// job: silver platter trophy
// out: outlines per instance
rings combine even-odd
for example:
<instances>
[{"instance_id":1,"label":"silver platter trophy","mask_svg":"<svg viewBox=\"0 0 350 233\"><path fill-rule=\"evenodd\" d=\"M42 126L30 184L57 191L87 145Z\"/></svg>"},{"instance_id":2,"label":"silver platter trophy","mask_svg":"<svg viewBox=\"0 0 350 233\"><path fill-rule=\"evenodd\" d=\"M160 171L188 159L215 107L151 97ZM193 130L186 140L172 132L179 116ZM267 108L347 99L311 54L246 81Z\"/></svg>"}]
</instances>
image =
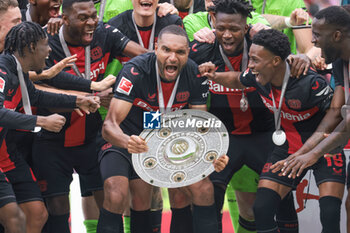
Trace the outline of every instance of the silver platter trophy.
<instances>
[{"instance_id":1,"label":"silver platter trophy","mask_svg":"<svg viewBox=\"0 0 350 233\"><path fill-rule=\"evenodd\" d=\"M212 162L220 156L227 153L229 142L229 135L225 126L217 117L207 112L197 110L187 109L168 113L161 115L161 129L145 129L140 135L148 143L149 151L145 153L132 154L132 160L134 168L138 175L146 182L152 185L160 187L173 188L187 186L202 180L214 171L214 167Z\"/></svg>"}]
</instances>

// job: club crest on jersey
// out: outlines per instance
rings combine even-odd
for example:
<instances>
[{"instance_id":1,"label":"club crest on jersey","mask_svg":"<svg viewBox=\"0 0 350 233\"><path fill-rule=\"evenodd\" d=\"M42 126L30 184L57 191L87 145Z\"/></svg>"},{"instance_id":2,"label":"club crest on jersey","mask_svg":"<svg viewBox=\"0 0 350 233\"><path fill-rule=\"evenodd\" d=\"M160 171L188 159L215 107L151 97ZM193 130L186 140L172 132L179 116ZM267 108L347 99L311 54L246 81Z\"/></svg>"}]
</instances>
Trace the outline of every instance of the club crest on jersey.
<instances>
[{"instance_id":1,"label":"club crest on jersey","mask_svg":"<svg viewBox=\"0 0 350 233\"><path fill-rule=\"evenodd\" d=\"M3 92L5 87L5 81L1 76L0 78L0 92Z\"/></svg>"},{"instance_id":2,"label":"club crest on jersey","mask_svg":"<svg viewBox=\"0 0 350 233\"><path fill-rule=\"evenodd\" d=\"M92 60L96 60L102 57L102 48L100 46L96 46L98 47L93 48L90 53L91 57Z\"/></svg>"},{"instance_id":3,"label":"club crest on jersey","mask_svg":"<svg viewBox=\"0 0 350 233\"><path fill-rule=\"evenodd\" d=\"M122 77L121 81L120 81L118 86L117 88L117 92L124 94L129 95L133 87L133 85L131 81L124 77Z\"/></svg>"},{"instance_id":4,"label":"club crest on jersey","mask_svg":"<svg viewBox=\"0 0 350 233\"><path fill-rule=\"evenodd\" d=\"M301 109L301 101L297 99L289 99L287 102L290 108L295 109Z\"/></svg>"},{"instance_id":5,"label":"club crest on jersey","mask_svg":"<svg viewBox=\"0 0 350 233\"><path fill-rule=\"evenodd\" d=\"M190 95L191 94L187 91L183 92L181 92L177 93L176 98L177 102L183 102L187 101Z\"/></svg>"},{"instance_id":6,"label":"club crest on jersey","mask_svg":"<svg viewBox=\"0 0 350 233\"><path fill-rule=\"evenodd\" d=\"M150 112L144 112L143 115L143 125L144 129L157 129L161 128L161 113L158 111L152 111Z\"/></svg>"}]
</instances>

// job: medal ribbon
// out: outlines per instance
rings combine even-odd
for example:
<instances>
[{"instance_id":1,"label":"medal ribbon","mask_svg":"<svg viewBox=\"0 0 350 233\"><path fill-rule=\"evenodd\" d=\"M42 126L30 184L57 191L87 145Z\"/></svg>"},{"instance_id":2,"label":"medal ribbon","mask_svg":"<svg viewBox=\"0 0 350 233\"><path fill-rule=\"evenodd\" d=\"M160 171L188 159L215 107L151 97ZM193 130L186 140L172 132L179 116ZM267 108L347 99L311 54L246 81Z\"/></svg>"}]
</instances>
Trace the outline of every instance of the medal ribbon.
<instances>
[{"instance_id":1,"label":"medal ribbon","mask_svg":"<svg viewBox=\"0 0 350 233\"><path fill-rule=\"evenodd\" d=\"M280 117L282 105L286 89L290 74L290 69L288 64L286 61L286 70L284 76L281 93L280 98L279 106L277 110L275 100L273 93L272 88L271 86L271 94L273 105L274 118L275 124L275 128L277 132L280 128L281 122L281 117Z\"/></svg>"},{"instance_id":2,"label":"medal ribbon","mask_svg":"<svg viewBox=\"0 0 350 233\"><path fill-rule=\"evenodd\" d=\"M82 77L88 80L90 80L91 67L90 52L90 45L89 45L85 47L85 75L82 74L79 70L75 62L73 62L73 66L72 68L76 74L77 76ZM68 48L68 46L64 38L63 33L63 26L62 26L59 31L59 39L62 47L66 56L67 57L71 56L71 54Z\"/></svg>"},{"instance_id":3,"label":"medal ribbon","mask_svg":"<svg viewBox=\"0 0 350 233\"><path fill-rule=\"evenodd\" d=\"M150 37L149 43L148 50L151 51L154 49L154 37L155 33L156 19L157 17L155 12L154 16L154 20ZM140 34L137 26L134 19L134 12L132 12L132 21L135 28L139 43L143 48L145 48L142 38Z\"/></svg>"},{"instance_id":4,"label":"medal ribbon","mask_svg":"<svg viewBox=\"0 0 350 233\"><path fill-rule=\"evenodd\" d=\"M26 84L24 78L22 68L20 63L14 55L13 54L14 60L15 58L16 64L17 72L21 89L22 101L23 107L25 114L30 115L32 115L30 100L28 93ZM41 130L41 127L35 127L33 131L33 132L37 132Z\"/></svg>"},{"instance_id":5,"label":"medal ribbon","mask_svg":"<svg viewBox=\"0 0 350 233\"><path fill-rule=\"evenodd\" d=\"M175 98L175 96L179 82L180 78L180 75L178 76L174 86L169 100L167 104L167 106L165 106L164 101L163 92L161 82L161 80L159 76L157 60L155 62L156 73L157 85L158 93L158 97L159 109L161 113L165 112L170 112Z\"/></svg>"}]
</instances>

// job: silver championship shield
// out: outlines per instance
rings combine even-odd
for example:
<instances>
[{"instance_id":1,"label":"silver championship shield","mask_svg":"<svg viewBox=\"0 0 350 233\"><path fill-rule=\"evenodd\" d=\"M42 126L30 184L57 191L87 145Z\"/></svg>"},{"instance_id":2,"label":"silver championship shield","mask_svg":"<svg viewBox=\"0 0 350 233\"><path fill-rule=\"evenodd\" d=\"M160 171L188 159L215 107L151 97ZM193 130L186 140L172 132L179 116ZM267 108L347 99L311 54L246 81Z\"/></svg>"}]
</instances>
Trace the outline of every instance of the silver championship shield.
<instances>
[{"instance_id":1,"label":"silver championship shield","mask_svg":"<svg viewBox=\"0 0 350 233\"><path fill-rule=\"evenodd\" d=\"M187 186L202 180L214 171L214 167L212 162L220 156L227 153L229 142L229 135L225 126L218 118L210 113L198 110L187 109L163 114L160 116L161 125L160 129L146 129L139 135L148 143L149 151L145 153L132 154L132 160L134 168L138 175L146 182L152 185L160 187L173 188Z\"/></svg>"}]
</instances>

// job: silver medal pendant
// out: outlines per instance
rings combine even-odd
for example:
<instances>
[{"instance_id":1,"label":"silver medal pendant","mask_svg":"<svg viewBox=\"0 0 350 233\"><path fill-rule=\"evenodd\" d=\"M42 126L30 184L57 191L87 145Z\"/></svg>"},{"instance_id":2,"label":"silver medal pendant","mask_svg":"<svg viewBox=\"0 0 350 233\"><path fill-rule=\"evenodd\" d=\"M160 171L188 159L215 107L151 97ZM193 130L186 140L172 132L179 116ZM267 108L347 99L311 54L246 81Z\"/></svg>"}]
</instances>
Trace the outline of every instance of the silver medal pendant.
<instances>
[{"instance_id":1,"label":"silver medal pendant","mask_svg":"<svg viewBox=\"0 0 350 233\"><path fill-rule=\"evenodd\" d=\"M344 120L346 118L347 110L350 109L350 105L343 105L341 108L341 115Z\"/></svg>"},{"instance_id":2,"label":"silver medal pendant","mask_svg":"<svg viewBox=\"0 0 350 233\"><path fill-rule=\"evenodd\" d=\"M284 144L286 140L286 135L284 131L279 129L280 130L277 130L273 133L272 138L273 141L275 145L280 146Z\"/></svg>"},{"instance_id":3,"label":"silver medal pendant","mask_svg":"<svg viewBox=\"0 0 350 233\"><path fill-rule=\"evenodd\" d=\"M244 93L244 90L242 90L242 97L240 101L240 108L242 112L243 112L247 111L248 107L248 101Z\"/></svg>"}]
</instances>

